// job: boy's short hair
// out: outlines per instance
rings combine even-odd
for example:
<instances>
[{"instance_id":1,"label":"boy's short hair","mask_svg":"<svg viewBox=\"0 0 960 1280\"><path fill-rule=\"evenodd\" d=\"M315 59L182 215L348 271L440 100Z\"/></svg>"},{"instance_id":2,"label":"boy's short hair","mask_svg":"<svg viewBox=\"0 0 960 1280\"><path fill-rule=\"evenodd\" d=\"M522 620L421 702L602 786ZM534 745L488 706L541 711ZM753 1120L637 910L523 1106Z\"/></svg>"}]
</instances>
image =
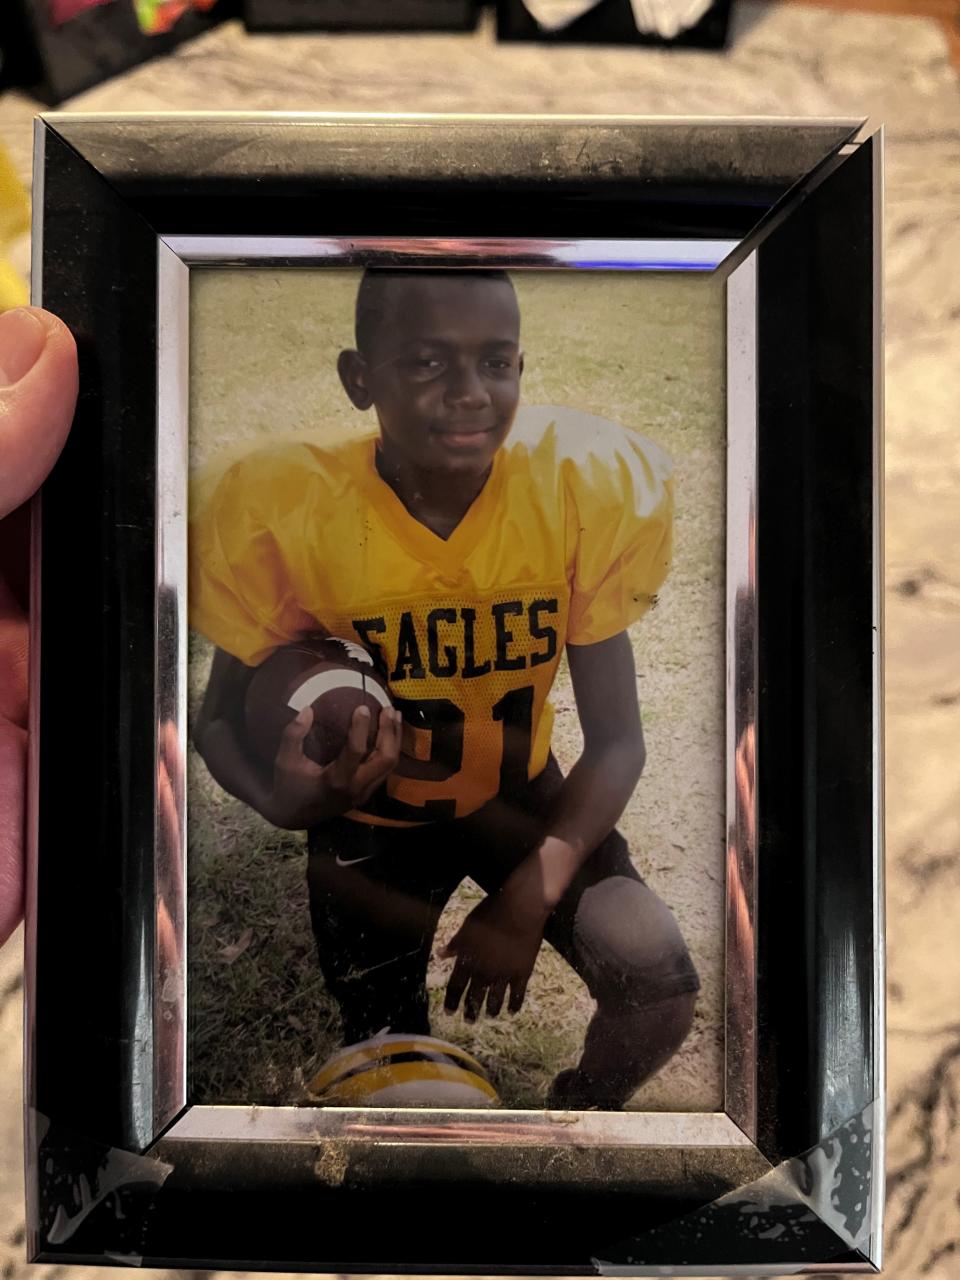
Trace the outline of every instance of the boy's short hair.
<instances>
[{"instance_id":1,"label":"boy's short hair","mask_svg":"<svg viewBox=\"0 0 960 1280\"><path fill-rule=\"evenodd\" d=\"M364 270L357 292L355 320L355 339L357 348L361 353L370 349L377 329L383 321L386 311L385 298L391 283L411 279L463 277L504 282L513 287L509 274L504 269L480 268L476 269L392 267L386 268L369 267Z\"/></svg>"}]
</instances>

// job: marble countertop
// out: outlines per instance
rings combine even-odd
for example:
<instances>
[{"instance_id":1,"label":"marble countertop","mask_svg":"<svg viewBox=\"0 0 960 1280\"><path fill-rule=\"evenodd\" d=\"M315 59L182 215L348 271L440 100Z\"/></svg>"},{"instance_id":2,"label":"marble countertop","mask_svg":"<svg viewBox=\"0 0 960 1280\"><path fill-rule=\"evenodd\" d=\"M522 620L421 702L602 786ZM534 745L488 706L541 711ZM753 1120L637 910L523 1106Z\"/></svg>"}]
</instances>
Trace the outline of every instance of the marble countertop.
<instances>
[{"instance_id":1,"label":"marble countertop","mask_svg":"<svg viewBox=\"0 0 960 1280\"><path fill-rule=\"evenodd\" d=\"M886 126L886 333L887 759L889 1092L887 1274L900 1280L953 1280L960 1270L960 948L956 944L960 905L960 356L960 91L939 26L924 18L834 12L795 4L740 3L729 54L495 45L488 27L471 36L376 37L248 36L231 22L163 59L143 66L74 100L69 108L100 111L214 109L625 112L635 113L866 116ZM19 1083L20 959L14 942L0 954L0 1266L4 1280L39 1274L24 1265ZM32 100L10 92L0 97L0 134L25 177L30 167Z\"/></svg>"}]
</instances>

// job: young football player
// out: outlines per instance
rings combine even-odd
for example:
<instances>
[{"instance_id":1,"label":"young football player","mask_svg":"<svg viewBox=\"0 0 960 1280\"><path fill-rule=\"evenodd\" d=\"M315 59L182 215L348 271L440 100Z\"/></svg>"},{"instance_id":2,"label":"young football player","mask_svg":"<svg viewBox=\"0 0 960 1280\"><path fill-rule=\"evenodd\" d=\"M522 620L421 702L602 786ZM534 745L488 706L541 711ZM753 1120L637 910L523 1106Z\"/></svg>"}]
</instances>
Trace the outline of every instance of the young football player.
<instances>
[{"instance_id":1,"label":"young football player","mask_svg":"<svg viewBox=\"0 0 960 1280\"><path fill-rule=\"evenodd\" d=\"M518 406L523 365L518 301L509 277L499 272L369 270L361 280L356 307L356 348L339 355L339 379L356 409L375 413L378 430L330 448L307 442L260 449L229 469L191 523L192 625L217 646L194 741L217 783L279 827L308 831L310 908L322 971L341 1012L345 1044L383 1031L429 1034L426 970L440 913L457 886L469 875L487 892L445 950L454 960L444 1006L471 1019L517 1011L545 937L583 978L597 1004L579 1064L556 1077L548 1102L555 1107L617 1109L676 1052L691 1027L699 980L672 912L636 871L616 824L642 773L645 755L629 626L650 607L670 565L673 501L670 461L653 443L610 422L569 410ZM341 757L322 768L302 752L313 714L303 710L284 735L271 777L263 775L244 743L243 696L255 667L278 647L319 631L364 645L386 675L394 706L381 712L374 750L368 751L369 711L357 710ZM549 751L553 713L547 698L565 651L585 745L566 778Z\"/></svg>"}]
</instances>

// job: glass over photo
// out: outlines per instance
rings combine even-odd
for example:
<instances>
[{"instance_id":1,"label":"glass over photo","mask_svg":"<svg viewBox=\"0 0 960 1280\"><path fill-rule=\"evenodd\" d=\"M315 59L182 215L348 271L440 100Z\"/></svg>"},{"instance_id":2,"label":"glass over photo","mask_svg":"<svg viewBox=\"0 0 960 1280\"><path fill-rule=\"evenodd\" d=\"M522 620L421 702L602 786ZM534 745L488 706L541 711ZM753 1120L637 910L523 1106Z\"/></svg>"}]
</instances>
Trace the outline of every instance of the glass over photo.
<instances>
[{"instance_id":1,"label":"glass over photo","mask_svg":"<svg viewBox=\"0 0 960 1280\"><path fill-rule=\"evenodd\" d=\"M723 1107L725 442L723 285L709 273L372 267L362 269L204 269L191 272L190 403L188 890L188 1074L190 1103L712 1111Z\"/></svg>"}]
</instances>

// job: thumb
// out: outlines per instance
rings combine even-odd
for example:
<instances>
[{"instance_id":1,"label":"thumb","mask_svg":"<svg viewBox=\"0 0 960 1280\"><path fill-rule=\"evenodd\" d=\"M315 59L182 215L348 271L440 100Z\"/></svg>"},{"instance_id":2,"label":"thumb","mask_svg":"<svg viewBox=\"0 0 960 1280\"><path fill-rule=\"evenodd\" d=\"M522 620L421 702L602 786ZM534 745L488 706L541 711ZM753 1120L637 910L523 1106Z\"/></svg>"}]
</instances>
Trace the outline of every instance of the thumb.
<instances>
[{"instance_id":1,"label":"thumb","mask_svg":"<svg viewBox=\"0 0 960 1280\"><path fill-rule=\"evenodd\" d=\"M283 735L290 743L300 743L305 739L313 725L314 715L312 706L308 705L300 710L294 719L286 727Z\"/></svg>"},{"instance_id":2,"label":"thumb","mask_svg":"<svg viewBox=\"0 0 960 1280\"><path fill-rule=\"evenodd\" d=\"M303 754L303 742L309 733L313 723L313 710L310 705L300 711L295 718L286 725L280 738L276 759L277 763L289 768L298 764Z\"/></svg>"},{"instance_id":3,"label":"thumb","mask_svg":"<svg viewBox=\"0 0 960 1280\"><path fill-rule=\"evenodd\" d=\"M0 453L5 461L0 476L0 519L22 504L38 489L60 453L72 422L78 390L77 346L67 327L56 317L41 308L23 307L0 314Z\"/></svg>"}]
</instances>

